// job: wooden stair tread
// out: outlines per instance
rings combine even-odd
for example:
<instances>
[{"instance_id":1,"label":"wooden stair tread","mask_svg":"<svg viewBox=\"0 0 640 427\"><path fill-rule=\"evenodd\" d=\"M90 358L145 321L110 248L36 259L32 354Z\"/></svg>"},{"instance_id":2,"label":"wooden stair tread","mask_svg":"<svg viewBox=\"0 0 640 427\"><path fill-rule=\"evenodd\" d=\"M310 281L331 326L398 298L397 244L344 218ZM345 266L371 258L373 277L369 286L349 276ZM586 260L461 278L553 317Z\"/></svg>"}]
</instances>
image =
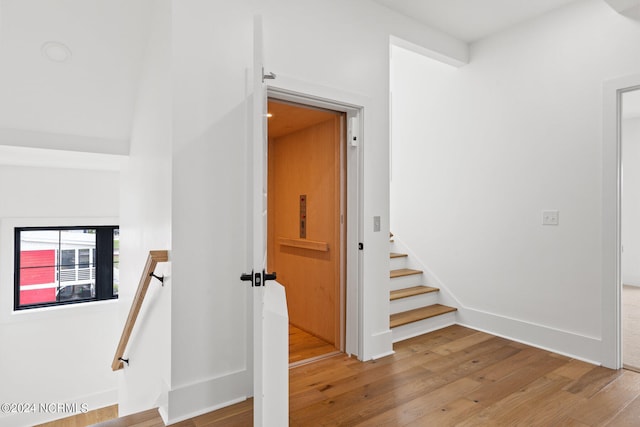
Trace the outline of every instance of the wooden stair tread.
<instances>
[{"instance_id":1,"label":"wooden stair tread","mask_svg":"<svg viewBox=\"0 0 640 427\"><path fill-rule=\"evenodd\" d=\"M393 278L407 276L411 275L422 274L422 270L407 269L409 268L403 268L401 269L391 270L390 273L390 278Z\"/></svg>"},{"instance_id":2,"label":"wooden stair tread","mask_svg":"<svg viewBox=\"0 0 640 427\"><path fill-rule=\"evenodd\" d=\"M404 257L408 257L408 255L407 254L391 252L390 254L390 258L397 258Z\"/></svg>"},{"instance_id":3,"label":"wooden stair tread","mask_svg":"<svg viewBox=\"0 0 640 427\"><path fill-rule=\"evenodd\" d=\"M439 289L437 288L426 286L415 286L411 287L402 289L394 290L390 292L390 300L395 300L409 297L439 291Z\"/></svg>"},{"instance_id":4,"label":"wooden stair tread","mask_svg":"<svg viewBox=\"0 0 640 427\"><path fill-rule=\"evenodd\" d=\"M440 315L451 312L457 311L457 308L445 306L440 304L436 304L428 306L390 315L390 327L392 328L410 323L415 322Z\"/></svg>"}]
</instances>

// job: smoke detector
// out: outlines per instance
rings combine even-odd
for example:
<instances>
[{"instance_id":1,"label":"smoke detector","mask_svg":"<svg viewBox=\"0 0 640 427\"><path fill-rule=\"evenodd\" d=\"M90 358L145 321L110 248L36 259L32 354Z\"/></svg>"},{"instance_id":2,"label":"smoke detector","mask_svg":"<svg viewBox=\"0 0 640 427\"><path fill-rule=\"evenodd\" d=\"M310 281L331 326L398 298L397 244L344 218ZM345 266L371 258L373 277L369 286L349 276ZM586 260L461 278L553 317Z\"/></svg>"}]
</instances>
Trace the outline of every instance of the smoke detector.
<instances>
[{"instance_id":1,"label":"smoke detector","mask_svg":"<svg viewBox=\"0 0 640 427\"><path fill-rule=\"evenodd\" d=\"M49 41L44 43L41 48L41 51L44 57L54 62L60 62L58 63L68 62L71 58L72 54L69 48L64 44L60 42L53 41Z\"/></svg>"}]
</instances>

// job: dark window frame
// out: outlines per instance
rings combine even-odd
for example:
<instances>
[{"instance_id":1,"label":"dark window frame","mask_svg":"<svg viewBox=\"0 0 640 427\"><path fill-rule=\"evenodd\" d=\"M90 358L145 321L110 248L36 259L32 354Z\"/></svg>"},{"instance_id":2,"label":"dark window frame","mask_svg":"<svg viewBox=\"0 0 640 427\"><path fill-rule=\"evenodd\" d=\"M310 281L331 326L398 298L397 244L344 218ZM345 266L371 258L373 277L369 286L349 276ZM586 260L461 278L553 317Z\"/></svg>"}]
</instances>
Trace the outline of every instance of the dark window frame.
<instances>
[{"instance_id":1,"label":"dark window frame","mask_svg":"<svg viewBox=\"0 0 640 427\"><path fill-rule=\"evenodd\" d=\"M117 225L99 226L88 225L84 226L54 226L14 227L14 310L27 310L37 308L75 304L79 304L98 301L117 299L119 294L114 294L113 272L114 260L114 239L115 231L120 229ZM96 237L95 248L89 262L95 261L95 296L87 298L20 305L21 235L22 231L66 231L68 230L95 230ZM61 259L56 259L56 267L62 268Z\"/></svg>"}]
</instances>

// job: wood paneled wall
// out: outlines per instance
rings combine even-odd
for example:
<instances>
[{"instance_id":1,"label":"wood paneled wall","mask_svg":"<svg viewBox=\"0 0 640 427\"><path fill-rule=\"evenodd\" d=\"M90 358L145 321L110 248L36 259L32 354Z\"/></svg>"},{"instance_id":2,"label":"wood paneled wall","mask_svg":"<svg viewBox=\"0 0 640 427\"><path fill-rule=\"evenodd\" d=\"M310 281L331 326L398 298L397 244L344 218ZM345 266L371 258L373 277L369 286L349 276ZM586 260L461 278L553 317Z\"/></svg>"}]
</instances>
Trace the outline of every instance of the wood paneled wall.
<instances>
[{"instance_id":1,"label":"wood paneled wall","mask_svg":"<svg viewBox=\"0 0 640 427\"><path fill-rule=\"evenodd\" d=\"M268 270L277 272L278 280L286 288L290 322L301 329L316 335L338 347L340 346L341 268L341 228L340 219L341 173L340 153L341 145L341 116L336 112L330 119L295 132L269 139L268 210ZM300 195L306 195L306 238L300 238Z\"/></svg>"}]
</instances>

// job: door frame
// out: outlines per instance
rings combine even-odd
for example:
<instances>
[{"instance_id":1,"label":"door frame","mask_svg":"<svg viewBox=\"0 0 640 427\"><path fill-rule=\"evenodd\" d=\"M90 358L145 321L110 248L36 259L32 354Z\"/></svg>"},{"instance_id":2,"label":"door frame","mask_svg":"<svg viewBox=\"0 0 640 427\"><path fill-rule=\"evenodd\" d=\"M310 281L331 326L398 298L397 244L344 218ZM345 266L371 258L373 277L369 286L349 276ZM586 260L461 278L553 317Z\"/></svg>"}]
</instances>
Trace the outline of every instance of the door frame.
<instances>
[{"instance_id":1,"label":"door frame","mask_svg":"<svg viewBox=\"0 0 640 427\"><path fill-rule=\"evenodd\" d=\"M622 179L622 161L621 118L622 95L627 92L640 89L640 73L604 82L603 93L603 111L602 192L602 246L603 250L602 267L602 358L601 362L603 366L614 369L622 369L622 277L621 273L622 263L621 251Z\"/></svg>"},{"instance_id":2,"label":"door frame","mask_svg":"<svg viewBox=\"0 0 640 427\"><path fill-rule=\"evenodd\" d=\"M344 287L341 291L341 332L344 336L341 340L341 350L350 355L360 356L363 348L362 317L362 253L358 245L362 240L363 194L362 190L363 174L362 161L364 140L360 131L357 144L353 145L345 141L346 182L346 192L341 199L346 202L345 210L346 234L342 239L344 257L346 270ZM345 113L346 119L347 135L351 135L352 118L359 124L359 129L363 129L364 102L360 102L359 97L332 89L284 77L278 76L277 79L267 85L267 98L291 102Z\"/></svg>"}]
</instances>

